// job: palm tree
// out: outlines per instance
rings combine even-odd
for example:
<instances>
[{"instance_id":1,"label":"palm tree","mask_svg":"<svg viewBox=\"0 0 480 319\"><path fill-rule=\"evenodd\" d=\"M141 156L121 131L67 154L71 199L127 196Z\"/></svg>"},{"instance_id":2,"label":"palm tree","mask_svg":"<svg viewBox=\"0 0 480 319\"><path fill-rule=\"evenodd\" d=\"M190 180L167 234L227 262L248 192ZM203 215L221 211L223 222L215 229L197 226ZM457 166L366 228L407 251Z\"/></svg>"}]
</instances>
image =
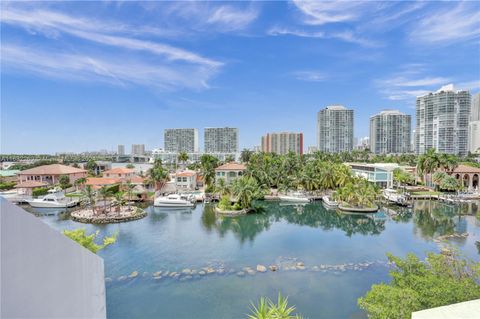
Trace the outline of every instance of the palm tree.
<instances>
[{"instance_id":1,"label":"palm tree","mask_svg":"<svg viewBox=\"0 0 480 319\"><path fill-rule=\"evenodd\" d=\"M104 211L105 213L106 203L108 198L112 195L110 189L106 186L100 187L99 194L103 200L104 205L103 206ZM111 205L108 206L110 206L109 209L110 211Z\"/></svg>"},{"instance_id":2,"label":"palm tree","mask_svg":"<svg viewBox=\"0 0 480 319\"><path fill-rule=\"evenodd\" d=\"M262 197L264 193L264 190L253 177L241 176L243 177L238 178L233 182L232 187L232 192L239 204L243 209L247 209L251 207L252 200Z\"/></svg>"},{"instance_id":3,"label":"palm tree","mask_svg":"<svg viewBox=\"0 0 480 319\"><path fill-rule=\"evenodd\" d=\"M217 158L213 156L208 154L203 154L200 159L201 165L201 172L206 188L207 188L212 185L215 178L215 168L216 168L218 164L218 160Z\"/></svg>"},{"instance_id":4,"label":"palm tree","mask_svg":"<svg viewBox=\"0 0 480 319\"><path fill-rule=\"evenodd\" d=\"M227 185L224 178L219 178L215 185L215 192L220 194L220 196L228 195L231 193L231 189L229 185Z\"/></svg>"},{"instance_id":5,"label":"palm tree","mask_svg":"<svg viewBox=\"0 0 480 319\"><path fill-rule=\"evenodd\" d=\"M114 194L115 202L117 203L117 207L116 211L119 212L122 206L124 206L125 202L124 195L122 192L117 192Z\"/></svg>"},{"instance_id":6,"label":"palm tree","mask_svg":"<svg viewBox=\"0 0 480 319\"><path fill-rule=\"evenodd\" d=\"M131 209L131 205L132 191L134 188L136 186L129 181L128 180L125 184L127 190L128 204L128 211L132 210Z\"/></svg>"},{"instance_id":7,"label":"palm tree","mask_svg":"<svg viewBox=\"0 0 480 319\"><path fill-rule=\"evenodd\" d=\"M423 180L426 184L427 182L427 177L430 173L431 174L437 170L438 168L442 167L442 163L439 156L434 148L430 149L426 152L427 153L421 155L418 159L417 164L417 170L419 174L423 175Z\"/></svg>"},{"instance_id":8,"label":"palm tree","mask_svg":"<svg viewBox=\"0 0 480 319\"><path fill-rule=\"evenodd\" d=\"M155 159L154 165L153 166L149 171L150 178L154 185L156 191L161 190L164 185L168 179L168 171L163 167L161 159Z\"/></svg>"},{"instance_id":9,"label":"palm tree","mask_svg":"<svg viewBox=\"0 0 480 319\"><path fill-rule=\"evenodd\" d=\"M251 158L253 154L253 151L247 149L243 149L241 152L240 159L242 163L249 163Z\"/></svg>"},{"instance_id":10,"label":"palm tree","mask_svg":"<svg viewBox=\"0 0 480 319\"><path fill-rule=\"evenodd\" d=\"M84 189L83 191L83 195L88 199L90 207L95 215L95 194L93 189L91 185L87 185Z\"/></svg>"},{"instance_id":11,"label":"palm tree","mask_svg":"<svg viewBox=\"0 0 480 319\"><path fill-rule=\"evenodd\" d=\"M80 178L76 180L75 180L74 184L76 188L77 192L78 190L78 186L81 185L85 184L86 182L86 178L82 177L83 178Z\"/></svg>"},{"instance_id":12,"label":"palm tree","mask_svg":"<svg viewBox=\"0 0 480 319\"><path fill-rule=\"evenodd\" d=\"M178 154L178 161L182 163L183 163L183 169L187 168L186 167L186 162L188 161L189 157L187 153L183 151Z\"/></svg>"}]
</instances>

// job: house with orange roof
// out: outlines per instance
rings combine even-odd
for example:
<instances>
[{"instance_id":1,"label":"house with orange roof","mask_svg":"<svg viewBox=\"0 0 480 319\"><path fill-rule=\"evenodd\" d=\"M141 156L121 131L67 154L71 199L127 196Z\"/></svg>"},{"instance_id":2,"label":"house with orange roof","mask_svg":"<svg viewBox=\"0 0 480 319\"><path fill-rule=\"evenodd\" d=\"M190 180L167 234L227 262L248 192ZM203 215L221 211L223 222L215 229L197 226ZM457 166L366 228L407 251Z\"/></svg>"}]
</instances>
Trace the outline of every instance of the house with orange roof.
<instances>
[{"instance_id":1,"label":"house with orange roof","mask_svg":"<svg viewBox=\"0 0 480 319\"><path fill-rule=\"evenodd\" d=\"M103 173L103 177L113 178L117 178L126 179L131 178L135 176L135 171L136 170L122 167L116 167L118 168L113 168L109 170L104 171Z\"/></svg>"},{"instance_id":2,"label":"house with orange roof","mask_svg":"<svg viewBox=\"0 0 480 319\"><path fill-rule=\"evenodd\" d=\"M224 179L227 185L231 183L237 178L243 175L246 169L245 165L240 163L230 162L231 163L227 163L220 166L215 169L215 180L217 181L220 179Z\"/></svg>"},{"instance_id":3,"label":"house with orange roof","mask_svg":"<svg viewBox=\"0 0 480 319\"><path fill-rule=\"evenodd\" d=\"M91 188L98 189L104 186L111 186L116 184L120 184L123 180L119 178L101 177L88 177L86 181L85 185L89 185L93 187Z\"/></svg>"},{"instance_id":4,"label":"house with orange roof","mask_svg":"<svg viewBox=\"0 0 480 319\"><path fill-rule=\"evenodd\" d=\"M17 173L17 184L19 187L23 184L24 188L29 184L26 182L38 182L45 183L48 185L54 185L58 183L60 176L65 175L69 177L70 183L74 183L77 179L84 178L88 175L86 170L77 168L70 166L59 164L52 164L50 165L44 165L21 171Z\"/></svg>"},{"instance_id":5,"label":"house with orange roof","mask_svg":"<svg viewBox=\"0 0 480 319\"><path fill-rule=\"evenodd\" d=\"M474 190L478 191L480 184L479 179L480 181L480 168L462 164L460 164L451 172L449 174L457 179L466 189L470 190Z\"/></svg>"},{"instance_id":6,"label":"house with orange roof","mask_svg":"<svg viewBox=\"0 0 480 319\"><path fill-rule=\"evenodd\" d=\"M184 171L180 171L175 174L175 182L177 189L189 190L193 190L197 188L197 172L192 170L182 170Z\"/></svg>"}]
</instances>

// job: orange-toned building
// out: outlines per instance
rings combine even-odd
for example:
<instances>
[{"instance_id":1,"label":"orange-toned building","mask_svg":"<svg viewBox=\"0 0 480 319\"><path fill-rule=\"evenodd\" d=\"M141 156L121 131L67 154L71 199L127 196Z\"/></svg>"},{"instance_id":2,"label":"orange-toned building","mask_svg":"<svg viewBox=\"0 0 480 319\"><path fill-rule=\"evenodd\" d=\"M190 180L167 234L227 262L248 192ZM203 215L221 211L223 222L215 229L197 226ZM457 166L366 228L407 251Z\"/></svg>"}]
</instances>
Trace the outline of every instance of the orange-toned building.
<instances>
[{"instance_id":1,"label":"orange-toned building","mask_svg":"<svg viewBox=\"0 0 480 319\"><path fill-rule=\"evenodd\" d=\"M126 179L131 178L135 176L135 171L136 170L127 168L117 167L103 172L103 177L112 178L117 178Z\"/></svg>"}]
</instances>

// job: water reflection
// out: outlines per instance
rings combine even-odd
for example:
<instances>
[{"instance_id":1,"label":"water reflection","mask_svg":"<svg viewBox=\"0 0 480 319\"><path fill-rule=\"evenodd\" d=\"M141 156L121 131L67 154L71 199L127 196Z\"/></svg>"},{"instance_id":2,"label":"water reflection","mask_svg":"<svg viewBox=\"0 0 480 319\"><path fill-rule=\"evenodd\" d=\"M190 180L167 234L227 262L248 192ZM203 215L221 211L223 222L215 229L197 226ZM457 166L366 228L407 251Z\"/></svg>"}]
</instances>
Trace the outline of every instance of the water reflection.
<instances>
[{"instance_id":1,"label":"water reflection","mask_svg":"<svg viewBox=\"0 0 480 319\"><path fill-rule=\"evenodd\" d=\"M473 205L451 205L436 201L416 201L413 208L414 216L413 220L415 227L415 232L424 238L431 239L439 236L450 235L454 233L462 233L467 232L467 220L462 216L471 214L472 210L472 207L478 207L477 204Z\"/></svg>"},{"instance_id":2,"label":"water reflection","mask_svg":"<svg viewBox=\"0 0 480 319\"><path fill-rule=\"evenodd\" d=\"M381 233L385 228L385 221L380 218L378 219L371 215L347 214L328 211L318 203L302 205L285 205L278 203L259 202L257 205L257 213L238 217L228 217L216 216L211 206L206 206L202 216L202 221L204 228L208 231L217 231L222 237L231 231L242 243L248 240L253 241L257 235L266 230L275 222L285 221L291 224L320 228L324 230L340 229L349 237L356 233L366 235L376 235Z\"/></svg>"}]
</instances>

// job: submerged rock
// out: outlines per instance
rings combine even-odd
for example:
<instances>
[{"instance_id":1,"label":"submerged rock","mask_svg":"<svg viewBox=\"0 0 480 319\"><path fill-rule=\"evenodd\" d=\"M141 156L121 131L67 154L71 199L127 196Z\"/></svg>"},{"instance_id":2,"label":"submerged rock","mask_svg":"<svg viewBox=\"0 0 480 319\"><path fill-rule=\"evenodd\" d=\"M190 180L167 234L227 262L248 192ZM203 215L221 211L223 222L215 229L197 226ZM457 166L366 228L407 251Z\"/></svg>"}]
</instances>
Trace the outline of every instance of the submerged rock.
<instances>
[{"instance_id":1,"label":"submerged rock","mask_svg":"<svg viewBox=\"0 0 480 319\"><path fill-rule=\"evenodd\" d=\"M206 272L202 270L197 273L201 276L203 276L207 273Z\"/></svg>"},{"instance_id":2,"label":"submerged rock","mask_svg":"<svg viewBox=\"0 0 480 319\"><path fill-rule=\"evenodd\" d=\"M188 276L185 276L181 278L180 277L180 281L185 281L189 280L193 278L191 275L186 275Z\"/></svg>"},{"instance_id":3,"label":"submerged rock","mask_svg":"<svg viewBox=\"0 0 480 319\"><path fill-rule=\"evenodd\" d=\"M206 274L210 274L215 273L215 269L211 267L208 267L206 272L208 273Z\"/></svg>"},{"instance_id":4,"label":"submerged rock","mask_svg":"<svg viewBox=\"0 0 480 319\"><path fill-rule=\"evenodd\" d=\"M270 264L269 269L273 272L278 270L278 267L275 265L271 265Z\"/></svg>"},{"instance_id":5,"label":"submerged rock","mask_svg":"<svg viewBox=\"0 0 480 319\"><path fill-rule=\"evenodd\" d=\"M160 276L162 273L162 271L158 271L152 274L154 275L152 276L156 277Z\"/></svg>"},{"instance_id":6,"label":"submerged rock","mask_svg":"<svg viewBox=\"0 0 480 319\"><path fill-rule=\"evenodd\" d=\"M310 268L312 271L318 272L320 269L318 266L314 266Z\"/></svg>"},{"instance_id":7,"label":"submerged rock","mask_svg":"<svg viewBox=\"0 0 480 319\"><path fill-rule=\"evenodd\" d=\"M240 277L241 277L245 276L245 272L241 271L240 271L235 274Z\"/></svg>"},{"instance_id":8,"label":"submerged rock","mask_svg":"<svg viewBox=\"0 0 480 319\"><path fill-rule=\"evenodd\" d=\"M182 274L186 274L187 275L191 274L191 270L187 268L182 270Z\"/></svg>"},{"instance_id":9,"label":"submerged rock","mask_svg":"<svg viewBox=\"0 0 480 319\"><path fill-rule=\"evenodd\" d=\"M139 273L137 272L139 271L133 271L129 276L129 278L133 278L137 277Z\"/></svg>"},{"instance_id":10,"label":"submerged rock","mask_svg":"<svg viewBox=\"0 0 480 319\"><path fill-rule=\"evenodd\" d=\"M105 280L105 282L112 282L112 278L108 277L106 277Z\"/></svg>"},{"instance_id":11,"label":"submerged rock","mask_svg":"<svg viewBox=\"0 0 480 319\"><path fill-rule=\"evenodd\" d=\"M154 276L154 280L159 280L163 278L163 277L159 275L160 276Z\"/></svg>"},{"instance_id":12,"label":"submerged rock","mask_svg":"<svg viewBox=\"0 0 480 319\"><path fill-rule=\"evenodd\" d=\"M263 265L260 264L256 266L256 270L259 272L263 273L267 271L267 268Z\"/></svg>"},{"instance_id":13,"label":"submerged rock","mask_svg":"<svg viewBox=\"0 0 480 319\"><path fill-rule=\"evenodd\" d=\"M123 281L127 279L127 277L125 276L120 276L116 279L119 281Z\"/></svg>"}]
</instances>

